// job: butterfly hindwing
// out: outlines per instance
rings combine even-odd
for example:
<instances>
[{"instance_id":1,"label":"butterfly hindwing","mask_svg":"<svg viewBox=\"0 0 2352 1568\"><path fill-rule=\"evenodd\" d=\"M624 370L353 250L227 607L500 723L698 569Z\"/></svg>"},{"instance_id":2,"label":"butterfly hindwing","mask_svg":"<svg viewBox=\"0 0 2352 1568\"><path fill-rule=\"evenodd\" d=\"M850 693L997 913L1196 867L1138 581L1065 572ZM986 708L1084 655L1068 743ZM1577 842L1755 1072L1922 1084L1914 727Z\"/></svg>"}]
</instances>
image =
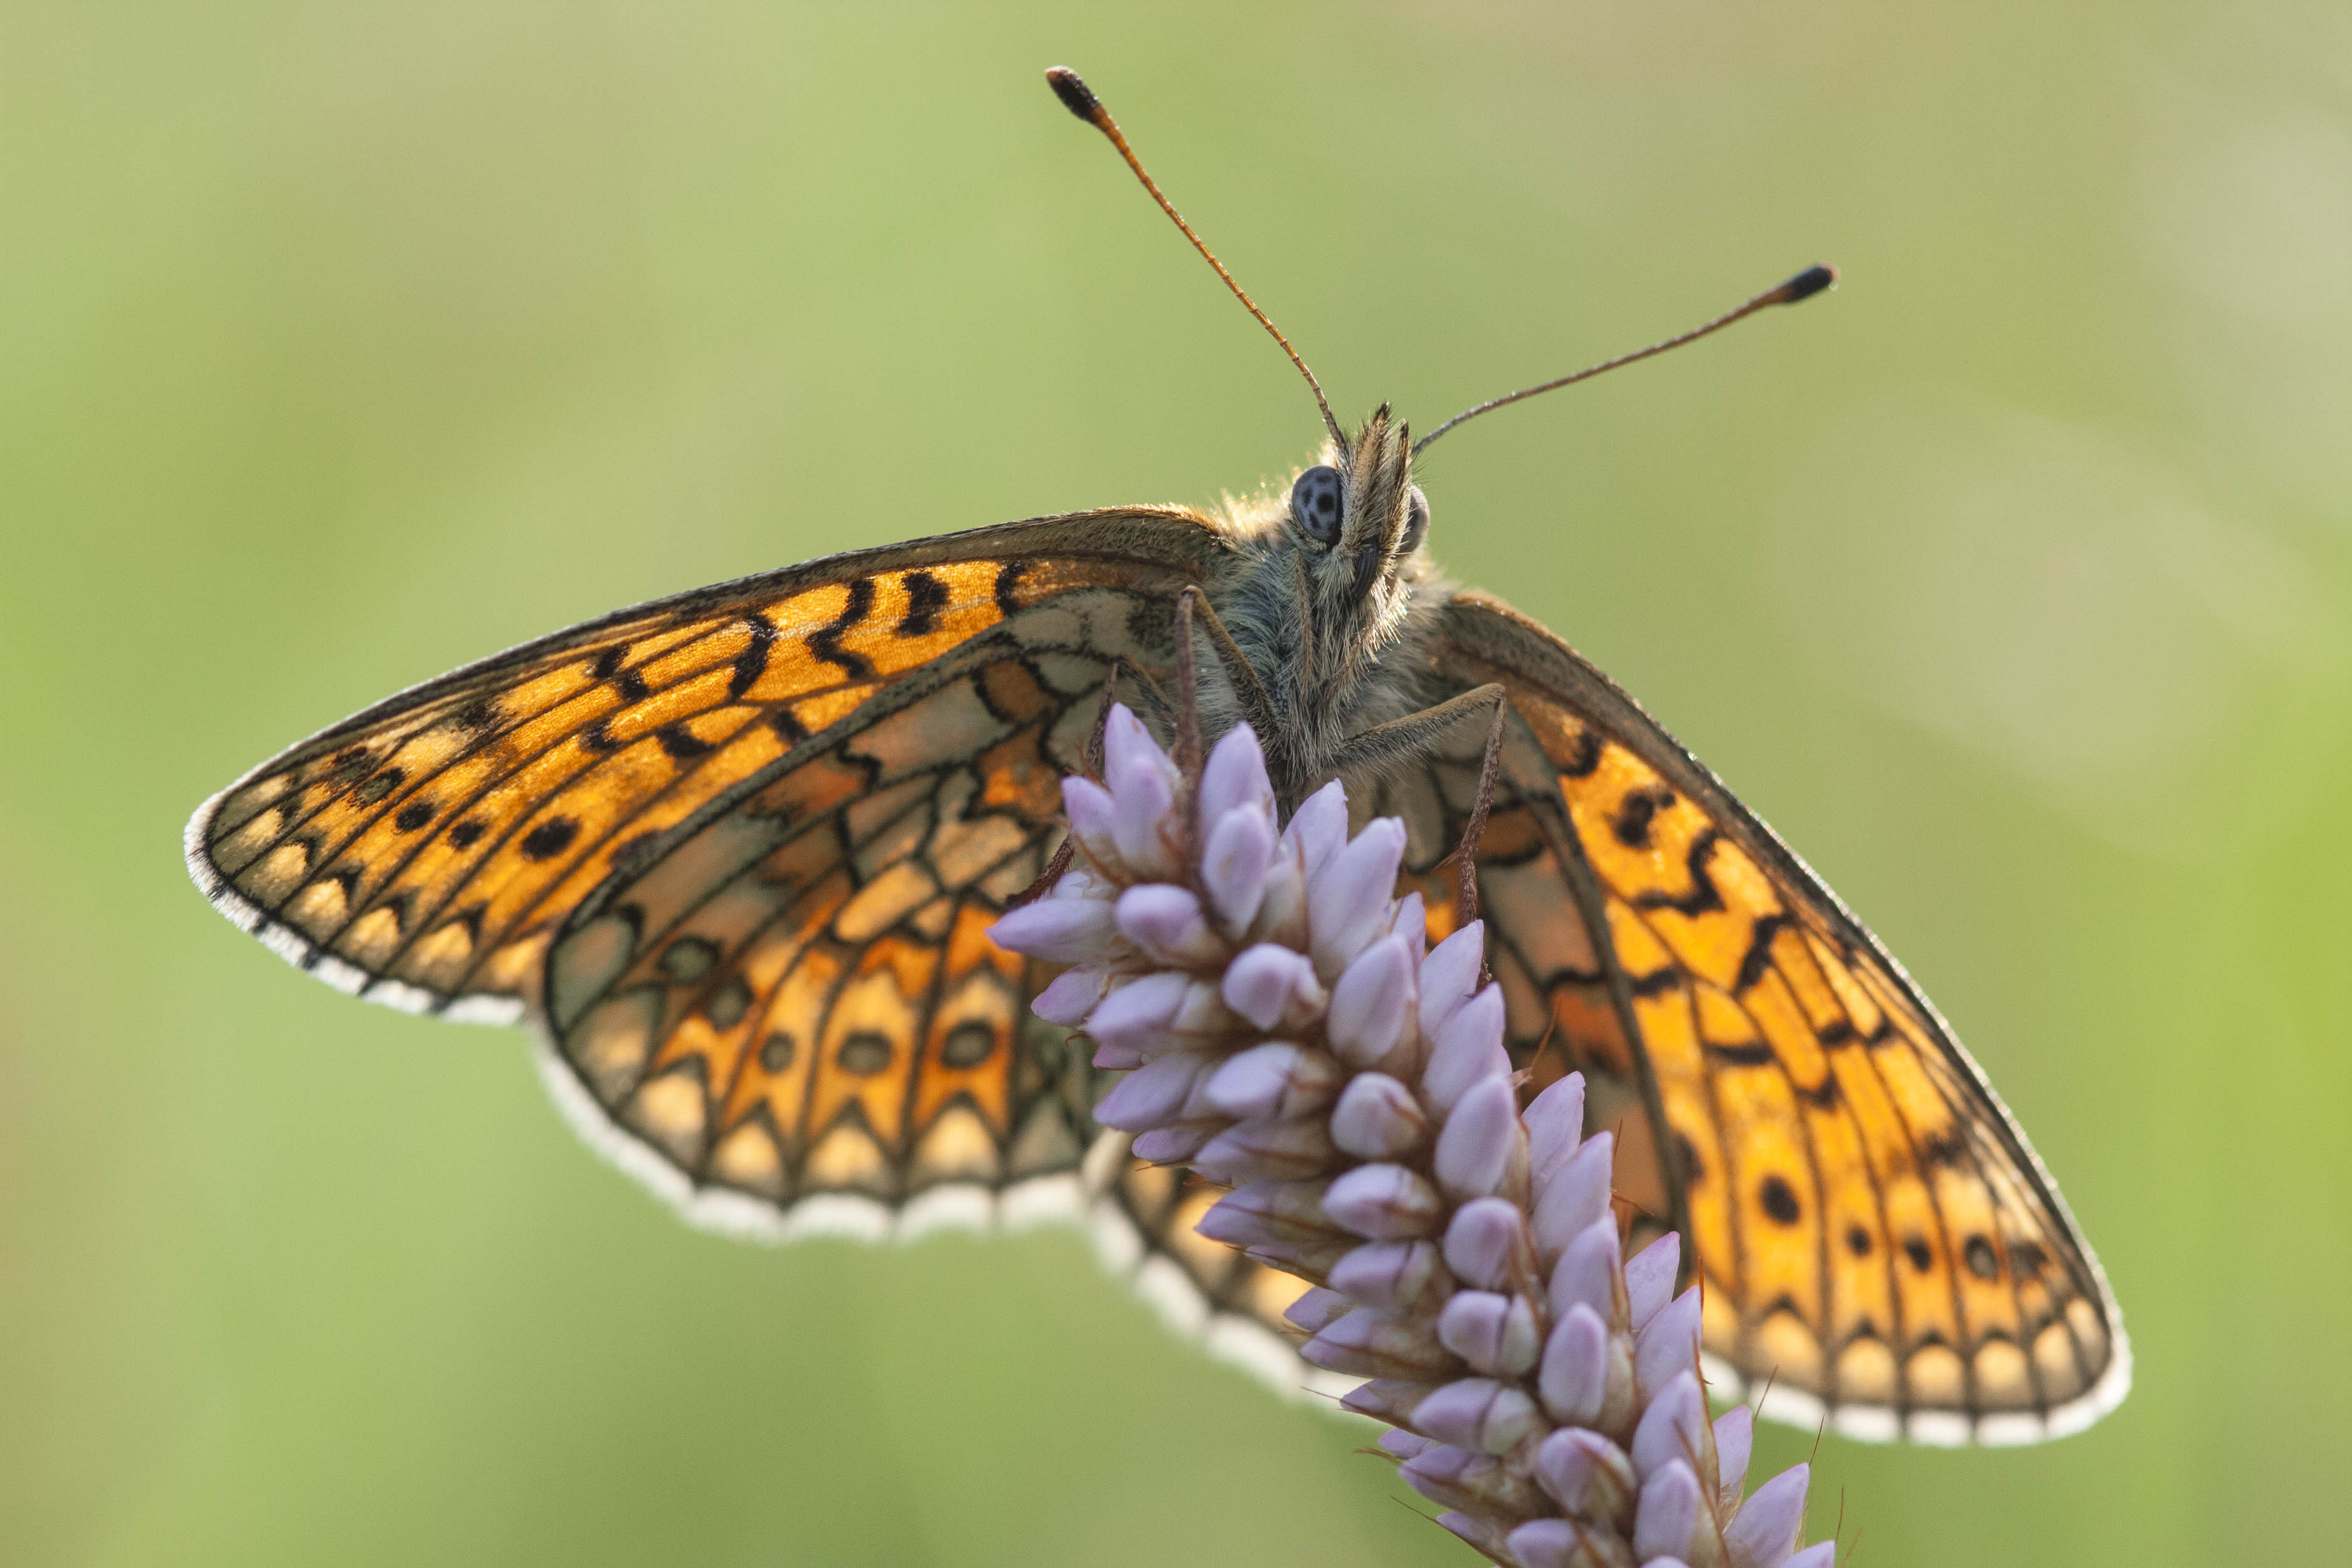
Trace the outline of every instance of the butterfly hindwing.
<instances>
[{"instance_id":1,"label":"butterfly hindwing","mask_svg":"<svg viewBox=\"0 0 2352 1568\"><path fill-rule=\"evenodd\" d=\"M1806 1420L1822 1409L1853 1436L1941 1440L2029 1440L2086 1426L2122 1394L2129 1356L2103 1274L2022 1133L1927 1000L1810 870L1623 693L1544 629L1482 595L1453 601L1449 656L1464 686L1499 679L1556 781L1564 858L1579 864L1553 909L1490 905L1500 979L1530 921L1580 922L1598 897L1605 954L1664 1120L1655 1183L1673 1193L1703 1287L1705 1344L1731 1393L1772 1380L1775 1413ZM1605 1057L1611 1023L1555 985L1550 1005L1562 1035Z\"/></svg>"},{"instance_id":2,"label":"butterfly hindwing","mask_svg":"<svg viewBox=\"0 0 2352 1568\"><path fill-rule=\"evenodd\" d=\"M989 942L985 930L1040 872L1059 833L1058 776L1081 766L1111 658L1139 660L1124 590L1092 591L1092 614L1055 613L1055 642L1017 614L1002 638L927 669L911 701L751 780L674 833L639 872L613 878L574 913L549 952L546 1013L559 1075L569 1074L601 1117L668 1166L656 1184L706 1214L770 1229L808 1199L830 1199L801 1218L879 1227L885 1212L947 1188L975 1196L1077 1167L1091 1129L1090 1068L1026 1005L1045 974Z\"/></svg>"}]
</instances>

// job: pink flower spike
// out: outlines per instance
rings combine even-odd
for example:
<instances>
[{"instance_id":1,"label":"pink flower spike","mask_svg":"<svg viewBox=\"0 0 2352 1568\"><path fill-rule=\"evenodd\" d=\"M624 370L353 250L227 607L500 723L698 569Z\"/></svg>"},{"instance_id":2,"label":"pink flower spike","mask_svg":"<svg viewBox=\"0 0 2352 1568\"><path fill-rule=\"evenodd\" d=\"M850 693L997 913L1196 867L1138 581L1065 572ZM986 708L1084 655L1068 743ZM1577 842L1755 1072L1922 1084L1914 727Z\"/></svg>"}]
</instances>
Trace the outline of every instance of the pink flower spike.
<instances>
[{"instance_id":1,"label":"pink flower spike","mask_svg":"<svg viewBox=\"0 0 2352 1568\"><path fill-rule=\"evenodd\" d=\"M1129 1131L1142 1131L1178 1120L1201 1079L1216 1065L1214 1058L1189 1052L1174 1050L1146 1065L1114 1086L1095 1109L1095 1120L1106 1126Z\"/></svg>"},{"instance_id":2,"label":"pink flower spike","mask_svg":"<svg viewBox=\"0 0 2352 1568\"><path fill-rule=\"evenodd\" d=\"M1268 1042L1228 1057L1203 1088L1203 1098L1217 1110L1238 1121L1266 1117L1294 1117L1307 1115L1332 1102L1346 1075L1328 1054L1285 1042Z\"/></svg>"},{"instance_id":3,"label":"pink flower spike","mask_svg":"<svg viewBox=\"0 0 2352 1568\"><path fill-rule=\"evenodd\" d=\"M1453 1358L1436 1341L1425 1321L1360 1308L1332 1322L1299 1348L1299 1355L1312 1364L1329 1371L1365 1376L1420 1379L1441 1377L1453 1369Z\"/></svg>"},{"instance_id":4,"label":"pink flower spike","mask_svg":"<svg viewBox=\"0 0 2352 1568\"><path fill-rule=\"evenodd\" d=\"M1456 1011L1437 1034L1423 1075L1423 1089L1433 1108L1447 1113L1474 1082L1488 1077L1507 1077L1510 1070L1508 1056L1503 1043L1505 1007L1500 987L1491 984Z\"/></svg>"},{"instance_id":5,"label":"pink flower spike","mask_svg":"<svg viewBox=\"0 0 2352 1568\"><path fill-rule=\"evenodd\" d=\"M1128 868L1141 877L1172 881L1181 871L1170 842L1172 811L1179 782L1174 767L1131 711L1117 704L1107 725L1105 776L1115 804L1112 831L1118 856Z\"/></svg>"},{"instance_id":6,"label":"pink flower spike","mask_svg":"<svg viewBox=\"0 0 2352 1568\"><path fill-rule=\"evenodd\" d=\"M1638 1332L1671 1299L1678 1270L1680 1238L1678 1233L1668 1232L1623 1265L1631 1327Z\"/></svg>"},{"instance_id":7,"label":"pink flower spike","mask_svg":"<svg viewBox=\"0 0 2352 1568\"><path fill-rule=\"evenodd\" d=\"M1351 1169L1334 1181L1324 1199L1325 1213L1342 1228L1373 1240L1404 1240L1429 1236L1444 1211L1438 1194L1424 1179L1404 1166L1374 1163Z\"/></svg>"},{"instance_id":8,"label":"pink flower spike","mask_svg":"<svg viewBox=\"0 0 2352 1568\"><path fill-rule=\"evenodd\" d=\"M1234 725L1212 749L1203 767L1196 802L1201 822L1216 823L1236 809L1253 814L1272 827L1276 805L1260 743L1251 726L1244 722Z\"/></svg>"},{"instance_id":9,"label":"pink flower spike","mask_svg":"<svg viewBox=\"0 0 2352 1568\"><path fill-rule=\"evenodd\" d=\"M1257 1119L1228 1126L1194 1154L1193 1169L1209 1181L1230 1186L1255 1181L1293 1181L1308 1179L1328 1171L1334 1163L1335 1151L1326 1122L1318 1117L1289 1119Z\"/></svg>"},{"instance_id":10,"label":"pink flower spike","mask_svg":"<svg viewBox=\"0 0 2352 1568\"><path fill-rule=\"evenodd\" d=\"M1676 1458L1643 1482L1637 1507L1633 1540L1635 1557L1646 1563L1661 1557L1679 1557L1689 1550L1698 1520L1701 1489L1691 1466Z\"/></svg>"},{"instance_id":11,"label":"pink flower spike","mask_svg":"<svg viewBox=\"0 0 2352 1568\"><path fill-rule=\"evenodd\" d=\"M1401 1428L1391 1428L1381 1435L1376 1445L1385 1453L1401 1459L1410 1459L1437 1446L1433 1441Z\"/></svg>"},{"instance_id":12,"label":"pink flower spike","mask_svg":"<svg viewBox=\"0 0 2352 1568\"><path fill-rule=\"evenodd\" d=\"M1457 1201L1498 1194L1519 1149L1520 1133L1515 1089L1507 1079L1492 1077L1482 1079L1463 1095L1439 1133L1432 1167L1442 1188Z\"/></svg>"},{"instance_id":13,"label":"pink flower spike","mask_svg":"<svg viewBox=\"0 0 2352 1568\"><path fill-rule=\"evenodd\" d=\"M1533 1210L1533 1229L1539 1258L1550 1268L1570 1241L1597 1221L1610 1215L1610 1185L1613 1165L1613 1133L1602 1132L1585 1142L1575 1154L1557 1168L1537 1195Z\"/></svg>"},{"instance_id":14,"label":"pink flower spike","mask_svg":"<svg viewBox=\"0 0 2352 1568\"><path fill-rule=\"evenodd\" d=\"M1679 1373L1649 1405L1640 1419L1629 1450L1637 1473L1645 1479L1660 1472L1669 1462L1681 1461L1697 1468L1711 1436L1706 1417L1706 1402L1695 1373Z\"/></svg>"},{"instance_id":15,"label":"pink flower spike","mask_svg":"<svg viewBox=\"0 0 2352 1568\"><path fill-rule=\"evenodd\" d=\"M1559 1423L1573 1426L1588 1425L1600 1415L1607 1392L1607 1328L1601 1317L1580 1303L1558 1320L1547 1342L1540 1363L1538 1385L1546 1409Z\"/></svg>"},{"instance_id":16,"label":"pink flower spike","mask_svg":"<svg viewBox=\"0 0 2352 1568\"><path fill-rule=\"evenodd\" d=\"M1528 1106L1523 1116L1528 1131L1530 1176L1539 1187L1560 1163L1575 1152L1581 1142L1585 1089L1583 1075L1580 1072L1569 1074L1546 1088Z\"/></svg>"},{"instance_id":17,"label":"pink flower spike","mask_svg":"<svg viewBox=\"0 0 2352 1568\"><path fill-rule=\"evenodd\" d=\"M1463 1282L1483 1289L1503 1289L1511 1285L1527 1252L1524 1223L1517 1206L1500 1197L1480 1197L1468 1202L1455 1211L1444 1238L1444 1256L1449 1269Z\"/></svg>"},{"instance_id":18,"label":"pink flower spike","mask_svg":"<svg viewBox=\"0 0 2352 1568\"><path fill-rule=\"evenodd\" d=\"M1434 1522L1493 1561L1500 1561L1505 1557L1504 1534L1497 1526L1481 1515L1456 1510L1439 1515Z\"/></svg>"},{"instance_id":19,"label":"pink flower spike","mask_svg":"<svg viewBox=\"0 0 2352 1568\"><path fill-rule=\"evenodd\" d=\"M1428 1241L1368 1243L1349 1250L1332 1266L1328 1277L1331 1289L1363 1306L1387 1311L1407 1310L1416 1304L1436 1273L1437 1251Z\"/></svg>"},{"instance_id":20,"label":"pink flower spike","mask_svg":"<svg viewBox=\"0 0 2352 1568\"><path fill-rule=\"evenodd\" d=\"M1117 940L1110 902L1094 898L1044 898L1008 911L989 929L989 936L1000 947L1055 963L1097 964L1112 954Z\"/></svg>"},{"instance_id":21,"label":"pink flower spike","mask_svg":"<svg viewBox=\"0 0 2352 1568\"><path fill-rule=\"evenodd\" d=\"M1249 1184L1222 1196L1195 1226L1198 1232L1208 1238L1239 1247L1260 1247L1273 1242L1305 1245L1343 1242L1349 1239L1332 1225L1321 1207L1328 1184L1314 1181L1292 1182L1265 1181Z\"/></svg>"},{"instance_id":22,"label":"pink flower spike","mask_svg":"<svg viewBox=\"0 0 2352 1568\"><path fill-rule=\"evenodd\" d=\"M1200 879L1223 931L1236 936L1247 931L1264 905L1276 848L1275 832L1267 817L1253 810L1234 810L1215 817L1202 816L1210 824L1201 858Z\"/></svg>"},{"instance_id":23,"label":"pink flower spike","mask_svg":"<svg viewBox=\"0 0 2352 1568\"><path fill-rule=\"evenodd\" d=\"M1721 1506L1727 1513L1738 1504L1752 1448L1754 1424L1754 1411L1746 1405L1734 1405L1713 1424L1713 1437L1718 1458Z\"/></svg>"},{"instance_id":24,"label":"pink flower spike","mask_svg":"<svg viewBox=\"0 0 2352 1568\"><path fill-rule=\"evenodd\" d=\"M1458 1447L1496 1455L1507 1453L1533 1429L1539 1419L1532 1401L1517 1387L1483 1377L1460 1379L1439 1387L1414 1409L1412 1423L1416 1430Z\"/></svg>"},{"instance_id":25,"label":"pink flower spike","mask_svg":"<svg viewBox=\"0 0 2352 1568\"><path fill-rule=\"evenodd\" d=\"M1484 954L1484 921L1475 921L1449 935L1423 958L1420 976L1420 1022L1423 1035L1433 1039L1477 988Z\"/></svg>"},{"instance_id":26,"label":"pink flower spike","mask_svg":"<svg viewBox=\"0 0 2352 1568\"><path fill-rule=\"evenodd\" d=\"M1620 1241L1613 1218L1605 1215L1577 1234L1561 1251L1550 1278L1548 1300L1554 1318L1563 1317L1574 1305L1585 1305L1605 1322L1614 1321L1617 1309L1617 1282L1620 1267Z\"/></svg>"},{"instance_id":27,"label":"pink flower spike","mask_svg":"<svg viewBox=\"0 0 2352 1568\"><path fill-rule=\"evenodd\" d=\"M1524 1298L1481 1290L1458 1290L1448 1300L1439 1317L1437 1330L1439 1342L1484 1375L1517 1380L1534 1368L1540 1346L1539 1331L1531 1304Z\"/></svg>"},{"instance_id":28,"label":"pink flower spike","mask_svg":"<svg viewBox=\"0 0 2352 1568\"><path fill-rule=\"evenodd\" d=\"M1386 926L1390 920L1396 879L1405 844L1403 826L1396 818L1376 818L1308 878L1310 950L1319 975L1335 978Z\"/></svg>"},{"instance_id":29,"label":"pink flower spike","mask_svg":"<svg viewBox=\"0 0 2352 1568\"><path fill-rule=\"evenodd\" d=\"M1806 1548L1786 1560L1784 1568L1834 1568L1836 1544L1834 1541L1825 1541Z\"/></svg>"},{"instance_id":30,"label":"pink flower spike","mask_svg":"<svg viewBox=\"0 0 2352 1568\"><path fill-rule=\"evenodd\" d=\"M1174 1025L1191 982L1182 973L1164 971L1149 973L1110 992L1094 1010L1088 1021L1088 1032L1101 1042L1155 1055ZM1018 915L1045 907L1053 900L1044 900L1013 912Z\"/></svg>"},{"instance_id":31,"label":"pink flower spike","mask_svg":"<svg viewBox=\"0 0 2352 1568\"><path fill-rule=\"evenodd\" d=\"M1226 955L1224 944L1210 931L1195 894L1181 887L1162 883L1144 883L1128 888L1116 900L1115 916L1120 932L1149 957L1163 964L1180 967L1208 967Z\"/></svg>"},{"instance_id":32,"label":"pink flower spike","mask_svg":"<svg viewBox=\"0 0 2352 1568\"><path fill-rule=\"evenodd\" d=\"M1388 933L1404 939L1416 966L1425 958L1427 947L1427 918L1425 902L1421 892L1414 889L1398 900Z\"/></svg>"},{"instance_id":33,"label":"pink flower spike","mask_svg":"<svg viewBox=\"0 0 2352 1568\"><path fill-rule=\"evenodd\" d=\"M1303 1331L1312 1334L1351 1310L1354 1304L1338 1290L1317 1287L1305 1291L1285 1312L1285 1320Z\"/></svg>"},{"instance_id":34,"label":"pink flower spike","mask_svg":"<svg viewBox=\"0 0 2352 1568\"><path fill-rule=\"evenodd\" d=\"M1402 1082L1380 1073L1365 1071L1349 1079L1340 1094L1330 1119L1332 1139L1338 1148L1362 1160L1394 1159L1421 1145L1427 1136L1428 1125L1418 1101Z\"/></svg>"},{"instance_id":35,"label":"pink flower spike","mask_svg":"<svg viewBox=\"0 0 2352 1568\"><path fill-rule=\"evenodd\" d=\"M1172 1164L1188 1163L1211 1138L1214 1129L1195 1124L1179 1124L1153 1127L1136 1136L1129 1150L1135 1159L1152 1164Z\"/></svg>"},{"instance_id":36,"label":"pink flower spike","mask_svg":"<svg viewBox=\"0 0 2352 1568\"><path fill-rule=\"evenodd\" d=\"M1221 994L1227 1007L1256 1027L1270 1030L1287 1024L1292 1027L1312 1020L1325 1006L1325 993L1306 955L1275 943L1262 943L1244 950L1227 966L1221 983Z\"/></svg>"},{"instance_id":37,"label":"pink flower spike","mask_svg":"<svg viewBox=\"0 0 2352 1568\"><path fill-rule=\"evenodd\" d=\"M1605 1436L1587 1429L1569 1426L1554 1431L1541 1443L1535 1458L1537 1479L1566 1510L1588 1518L1616 1522L1623 1519L1637 1493L1639 1483L1628 1458Z\"/></svg>"},{"instance_id":38,"label":"pink flower spike","mask_svg":"<svg viewBox=\"0 0 2352 1568\"><path fill-rule=\"evenodd\" d=\"M1065 775L1060 784L1065 813L1080 847L1097 865L1107 868L1118 867L1115 832L1116 806L1109 790L1080 774Z\"/></svg>"},{"instance_id":39,"label":"pink flower spike","mask_svg":"<svg viewBox=\"0 0 2352 1568\"><path fill-rule=\"evenodd\" d=\"M1108 1071L1129 1070L1139 1068L1149 1059L1140 1052L1130 1047L1097 1042L1090 1061L1095 1068Z\"/></svg>"},{"instance_id":40,"label":"pink flower spike","mask_svg":"<svg viewBox=\"0 0 2352 1568\"><path fill-rule=\"evenodd\" d=\"M1580 1559L1578 1553L1582 1543L1575 1529L1563 1518L1539 1518L1520 1525L1508 1535L1507 1543L1511 1556L1525 1568L1567 1568L1573 1563L1592 1561L1588 1553Z\"/></svg>"},{"instance_id":41,"label":"pink flower spike","mask_svg":"<svg viewBox=\"0 0 2352 1568\"><path fill-rule=\"evenodd\" d=\"M1412 966L1408 943L1401 937L1390 936L1372 942L1339 975L1331 987L1327 1029L1333 1049L1340 1059L1356 1068L1370 1068L1385 1061L1407 1026L1414 999Z\"/></svg>"},{"instance_id":42,"label":"pink flower spike","mask_svg":"<svg viewBox=\"0 0 2352 1568\"><path fill-rule=\"evenodd\" d=\"M1343 787L1335 779L1299 805L1281 837L1281 843L1297 848L1304 875L1310 883L1328 859L1347 842L1347 802Z\"/></svg>"},{"instance_id":43,"label":"pink flower spike","mask_svg":"<svg viewBox=\"0 0 2352 1568\"><path fill-rule=\"evenodd\" d=\"M1654 1398L1677 1375L1697 1366L1700 1321L1700 1291L1695 1286L1661 1310L1635 1338L1634 1368L1637 1386L1643 1400Z\"/></svg>"},{"instance_id":44,"label":"pink flower spike","mask_svg":"<svg viewBox=\"0 0 2352 1568\"><path fill-rule=\"evenodd\" d=\"M1031 1008L1040 1018L1063 1026L1077 1026L1103 996L1108 982L1108 973L1098 966L1087 965L1066 970L1034 998Z\"/></svg>"},{"instance_id":45,"label":"pink flower spike","mask_svg":"<svg viewBox=\"0 0 2352 1568\"><path fill-rule=\"evenodd\" d=\"M1810 1464L1799 1464L1764 1482L1746 1500L1723 1532L1731 1561L1741 1568L1780 1568L1790 1561L1803 1518L1810 1477Z\"/></svg>"}]
</instances>

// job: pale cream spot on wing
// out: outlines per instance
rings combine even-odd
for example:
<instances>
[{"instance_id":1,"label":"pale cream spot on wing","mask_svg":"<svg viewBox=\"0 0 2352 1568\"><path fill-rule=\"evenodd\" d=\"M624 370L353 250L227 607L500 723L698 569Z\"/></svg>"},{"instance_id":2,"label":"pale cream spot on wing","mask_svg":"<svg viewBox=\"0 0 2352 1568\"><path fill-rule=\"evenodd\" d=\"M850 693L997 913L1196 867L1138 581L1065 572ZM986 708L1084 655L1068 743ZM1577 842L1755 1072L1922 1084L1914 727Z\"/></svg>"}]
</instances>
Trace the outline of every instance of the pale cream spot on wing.
<instances>
[{"instance_id":1,"label":"pale cream spot on wing","mask_svg":"<svg viewBox=\"0 0 2352 1568\"><path fill-rule=\"evenodd\" d=\"M911 1185L921 1186L953 1179L993 1182L1001 1173L1000 1157L993 1137L982 1119L968 1107L958 1105L941 1113L918 1144L911 1163Z\"/></svg>"},{"instance_id":2,"label":"pale cream spot on wing","mask_svg":"<svg viewBox=\"0 0 2352 1568\"><path fill-rule=\"evenodd\" d=\"M871 1136L863 1129L845 1122L837 1126L812 1150L804 1164L804 1186L814 1191L860 1190L887 1194L892 1186L889 1164Z\"/></svg>"},{"instance_id":3,"label":"pale cream spot on wing","mask_svg":"<svg viewBox=\"0 0 2352 1568\"><path fill-rule=\"evenodd\" d=\"M634 993L609 1000L593 1009L572 1036L574 1062L603 1102L616 1103L643 1072L661 1009L658 996L649 993Z\"/></svg>"},{"instance_id":4,"label":"pale cream spot on wing","mask_svg":"<svg viewBox=\"0 0 2352 1568\"><path fill-rule=\"evenodd\" d=\"M1967 1394L1966 1370L1959 1355L1947 1345L1926 1345L1913 1352L1904 1365L1905 1377L1913 1404L1947 1408L1960 1408Z\"/></svg>"},{"instance_id":5,"label":"pale cream spot on wing","mask_svg":"<svg viewBox=\"0 0 2352 1568\"><path fill-rule=\"evenodd\" d=\"M675 1162L689 1165L700 1152L706 1122L706 1102L700 1081L688 1072L668 1072L646 1082L622 1113L622 1120L661 1147Z\"/></svg>"},{"instance_id":6,"label":"pale cream spot on wing","mask_svg":"<svg viewBox=\"0 0 2352 1568\"><path fill-rule=\"evenodd\" d=\"M712 1175L723 1182L780 1201L785 1194L786 1177L775 1142L765 1127L757 1122L746 1122L722 1139L711 1155Z\"/></svg>"}]
</instances>

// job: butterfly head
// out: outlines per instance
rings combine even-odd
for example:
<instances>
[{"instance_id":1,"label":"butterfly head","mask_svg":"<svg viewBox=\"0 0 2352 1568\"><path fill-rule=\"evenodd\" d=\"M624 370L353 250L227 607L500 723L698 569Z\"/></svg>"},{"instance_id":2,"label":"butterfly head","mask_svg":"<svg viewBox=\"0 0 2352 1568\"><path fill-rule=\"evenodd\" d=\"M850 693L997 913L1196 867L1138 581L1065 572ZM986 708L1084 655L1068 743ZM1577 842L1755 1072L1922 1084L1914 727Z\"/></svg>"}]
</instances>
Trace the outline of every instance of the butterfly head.
<instances>
[{"instance_id":1,"label":"butterfly head","mask_svg":"<svg viewBox=\"0 0 2352 1568\"><path fill-rule=\"evenodd\" d=\"M1303 471L1292 485L1287 522L1300 551L1313 601L1327 618L1381 620L1400 586L1400 580L1426 538L1429 517L1427 499L1411 479L1412 449L1409 429L1383 405L1352 440L1327 447L1327 459Z\"/></svg>"}]
</instances>

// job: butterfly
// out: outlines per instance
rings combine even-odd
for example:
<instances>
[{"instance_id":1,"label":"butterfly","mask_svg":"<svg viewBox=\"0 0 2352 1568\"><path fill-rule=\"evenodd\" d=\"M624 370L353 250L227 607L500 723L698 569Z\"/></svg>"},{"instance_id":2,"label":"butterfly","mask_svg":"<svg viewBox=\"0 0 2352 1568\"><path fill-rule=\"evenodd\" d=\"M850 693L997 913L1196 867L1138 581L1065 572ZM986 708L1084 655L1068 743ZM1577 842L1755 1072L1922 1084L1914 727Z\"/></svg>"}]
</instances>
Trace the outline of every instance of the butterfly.
<instances>
[{"instance_id":1,"label":"butterfly","mask_svg":"<svg viewBox=\"0 0 2352 1568\"><path fill-rule=\"evenodd\" d=\"M2084 1426L2123 1397L2130 1354L2104 1273L2022 1132L1916 984L1801 860L1625 693L1542 626L1438 573L1415 456L1461 419L1667 348L1829 285L1819 268L1675 340L1476 407L1416 441L1387 408L1345 431L1306 364L1159 191L1097 98L1059 67L1048 76L1067 108L1101 131L1313 387L1329 438L1287 488L1214 510L1145 505L1039 518L827 558L651 603L565 630L402 692L289 749L204 804L185 832L190 872L220 910L299 967L363 998L446 1018L533 1025L550 1089L593 1143L703 1225L762 1237L1085 1215L1113 1256L1223 1352L1298 1382L1310 1371L1268 1333L1303 1285L1192 1233L1219 1190L1189 1173L1140 1164L1089 1113L1104 1087L1084 1052L1027 1007L1052 972L994 946L986 929L1056 863L1061 776L1083 769L1114 695L1168 734L1187 700L1210 738L1248 720L1287 804L1337 776L1359 817L1400 816L1409 837L1400 890L1423 890L1433 939L1463 919L1457 877L1486 921L1514 1056L1537 1085L1581 1070L1592 1124L1618 1129L1621 1187L1636 1229L1680 1228L1703 1298L1707 1372L1719 1394L1769 1386L1765 1413L1868 1438L2027 1442Z\"/></svg>"}]
</instances>

